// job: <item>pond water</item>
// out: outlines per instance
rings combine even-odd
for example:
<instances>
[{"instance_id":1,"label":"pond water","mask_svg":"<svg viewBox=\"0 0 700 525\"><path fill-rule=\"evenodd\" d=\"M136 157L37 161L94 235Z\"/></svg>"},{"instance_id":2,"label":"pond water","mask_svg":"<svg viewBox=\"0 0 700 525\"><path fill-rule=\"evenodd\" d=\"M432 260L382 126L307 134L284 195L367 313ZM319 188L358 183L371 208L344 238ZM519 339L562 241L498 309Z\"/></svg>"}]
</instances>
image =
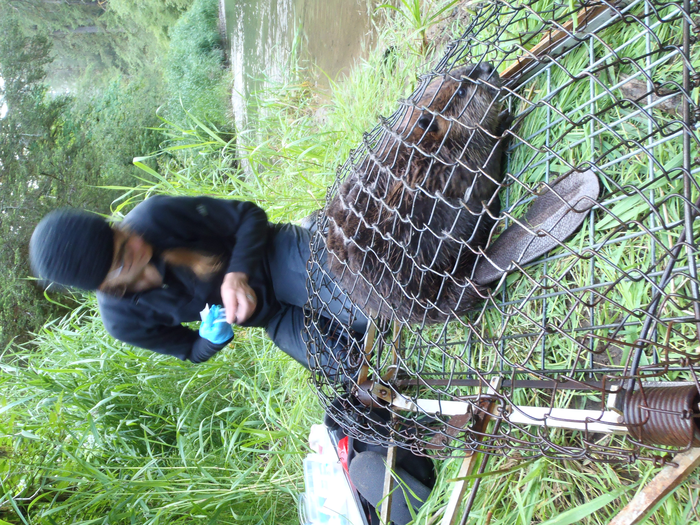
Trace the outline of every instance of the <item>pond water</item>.
<instances>
[{"instance_id":1,"label":"pond water","mask_svg":"<svg viewBox=\"0 0 700 525\"><path fill-rule=\"evenodd\" d=\"M318 80L322 86L325 78L321 71L333 80L343 75L371 44L372 36L372 20L377 6L386 2L370 0L220 0L230 47L230 62L234 78L233 97L233 111L240 130L245 124L245 97L260 86L263 73L272 78L279 78L292 51L295 39L299 34L302 59L317 66L309 71L310 77Z\"/></svg>"}]
</instances>

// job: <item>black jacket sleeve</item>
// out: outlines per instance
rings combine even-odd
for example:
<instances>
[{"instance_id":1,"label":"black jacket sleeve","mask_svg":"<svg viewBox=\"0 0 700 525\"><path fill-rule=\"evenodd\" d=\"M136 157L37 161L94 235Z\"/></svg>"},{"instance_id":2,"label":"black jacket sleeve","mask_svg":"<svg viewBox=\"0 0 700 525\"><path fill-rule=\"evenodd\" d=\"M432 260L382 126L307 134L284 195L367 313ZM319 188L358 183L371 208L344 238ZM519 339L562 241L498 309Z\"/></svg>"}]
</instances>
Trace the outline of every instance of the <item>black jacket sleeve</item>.
<instances>
[{"instance_id":1,"label":"black jacket sleeve","mask_svg":"<svg viewBox=\"0 0 700 525\"><path fill-rule=\"evenodd\" d=\"M167 248L187 246L212 251L225 247L230 254L227 272L242 272L249 276L255 266L261 264L268 235L268 221L265 212L252 202L199 197L177 197L155 196L146 200L129 213L124 224L143 234L146 239L153 243L152 236L157 235L159 244Z\"/></svg>"},{"instance_id":2,"label":"black jacket sleeve","mask_svg":"<svg viewBox=\"0 0 700 525\"><path fill-rule=\"evenodd\" d=\"M106 331L115 338L126 343L163 354L174 356L182 360L188 360L194 363L200 363L206 361L232 341L234 337L221 344L215 344L200 336L198 332L181 325L171 326L155 312L143 311L137 304L124 299L115 298L98 292L98 303Z\"/></svg>"}]
</instances>

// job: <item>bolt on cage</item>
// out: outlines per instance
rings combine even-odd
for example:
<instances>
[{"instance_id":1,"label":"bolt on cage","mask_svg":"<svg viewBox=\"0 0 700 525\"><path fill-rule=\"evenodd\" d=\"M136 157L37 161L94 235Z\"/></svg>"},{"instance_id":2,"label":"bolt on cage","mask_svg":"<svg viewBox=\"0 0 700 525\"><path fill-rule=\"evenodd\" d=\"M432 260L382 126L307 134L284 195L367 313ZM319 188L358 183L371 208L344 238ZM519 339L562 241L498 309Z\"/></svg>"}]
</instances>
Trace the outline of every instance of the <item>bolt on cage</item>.
<instances>
[{"instance_id":1,"label":"bolt on cage","mask_svg":"<svg viewBox=\"0 0 700 525\"><path fill-rule=\"evenodd\" d=\"M357 306L373 319L364 338L354 335L349 324L319 308L307 309L308 356L318 394L329 414L353 437L375 443L394 444L438 457L461 456L476 448L485 453L627 462L658 459L666 452L700 445L700 303L697 271L700 201L697 125L700 56L694 43L700 31L699 3L644 0L581 3L501 0L481 3L461 38L451 43L440 63L420 78L416 91L365 137L338 172L313 236L308 287L312 303L320 301L321 276L333 278L349 293L348 317ZM565 239L527 220L526 211L547 192L567 201L556 189L560 180L592 173L601 190L582 211L583 225ZM494 285L480 286L473 277L502 233L517 224L534 239L548 238L553 249L527 264L516 258ZM502 134L485 124L487 116L470 121L463 115L478 112L466 102L461 114L452 107L457 86L498 91L491 103L509 111L513 120ZM471 214L473 223L486 225L482 241L450 230L457 221L438 224L431 218L449 203L454 214ZM441 251L457 249L471 260L464 275L436 267ZM445 197L451 177L460 170L471 181L457 205ZM480 146L490 160L503 147L502 181L484 162L475 166L472 156ZM487 177L493 187L491 201L473 210L476 182ZM362 257L340 257L329 244L330 232L342 230L342 242ZM449 286L475 298L467 304L441 301ZM427 220L414 220L418 199L436 201ZM331 209L339 204L352 219L352 231L342 229ZM451 132L467 143L457 154L443 151ZM434 259L417 258L421 242L433 235ZM386 188L393 183L411 203L404 208ZM470 73L487 63L500 74L483 77ZM425 190L431 177L444 181L444 186ZM427 291L414 283L423 279L435 288ZM328 339L346 341L342 353ZM434 103L449 88L448 103ZM565 213L581 203L563 202Z\"/></svg>"}]
</instances>

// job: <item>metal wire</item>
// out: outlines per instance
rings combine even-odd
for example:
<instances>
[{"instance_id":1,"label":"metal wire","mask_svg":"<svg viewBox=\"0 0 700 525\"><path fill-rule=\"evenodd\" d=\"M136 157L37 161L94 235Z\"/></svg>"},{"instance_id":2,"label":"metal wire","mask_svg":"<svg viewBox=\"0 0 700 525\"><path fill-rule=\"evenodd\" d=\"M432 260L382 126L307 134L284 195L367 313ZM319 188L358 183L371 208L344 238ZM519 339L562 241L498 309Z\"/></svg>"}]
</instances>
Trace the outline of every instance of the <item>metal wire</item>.
<instances>
[{"instance_id":1,"label":"metal wire","mask_svg":"<svg viewBox=\"0 0 700 525\"><path fill-rule=\"evenodd\" d=\"M487 453L629 462L639 460L660 462L665 450L687 448L700 440L700 333L700 284L697 272L700 196L697 124L700 53L696 45L700 4L652 1L570 3L496 0L483 3L463 34L429 73L423 75L415 92L373 130L339 170L313 238L308 287L313 305L319 302L322 277L336 280L356 305L374 319L377 334L371 344L319 308L308 308L306 327L314 384L328 413L352 435L371 443L397 443L418 452L445 458L476 449ZM602 189L580 228L539 259L518 266L493 287L475 283L475 270L501 234L514 224L521 224L529 207L563 178L591 169ZM491 429L481 436L472 429L491 399L497 401ZM503 377L498 393L487 393L490 378ZM346 341L342 353L329 339Z\"/></svg>"}]
</instances>

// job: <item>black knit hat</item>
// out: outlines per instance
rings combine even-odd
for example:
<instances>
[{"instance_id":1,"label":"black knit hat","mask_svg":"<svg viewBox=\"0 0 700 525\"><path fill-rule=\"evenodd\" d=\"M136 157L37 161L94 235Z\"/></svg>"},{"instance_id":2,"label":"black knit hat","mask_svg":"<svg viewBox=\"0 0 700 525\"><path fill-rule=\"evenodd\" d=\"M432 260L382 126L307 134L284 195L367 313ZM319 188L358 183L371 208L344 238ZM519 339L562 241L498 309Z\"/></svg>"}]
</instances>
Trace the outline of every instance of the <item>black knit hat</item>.
<instances>
[{"instance_id":1,"label":"black knit hat","mask_svg":"<svg viewBox=\"0 0 700 525\"><path fill-rule=\"evenodd\" d=\"M53 211L44 217L34 230L29 246L31 266L36 276L53 282L86 290L96 290L105 279L113 263L114 249L114 232L105 219L95 214L73 209L66 208Z\"/></svg>"}]
</instances>

